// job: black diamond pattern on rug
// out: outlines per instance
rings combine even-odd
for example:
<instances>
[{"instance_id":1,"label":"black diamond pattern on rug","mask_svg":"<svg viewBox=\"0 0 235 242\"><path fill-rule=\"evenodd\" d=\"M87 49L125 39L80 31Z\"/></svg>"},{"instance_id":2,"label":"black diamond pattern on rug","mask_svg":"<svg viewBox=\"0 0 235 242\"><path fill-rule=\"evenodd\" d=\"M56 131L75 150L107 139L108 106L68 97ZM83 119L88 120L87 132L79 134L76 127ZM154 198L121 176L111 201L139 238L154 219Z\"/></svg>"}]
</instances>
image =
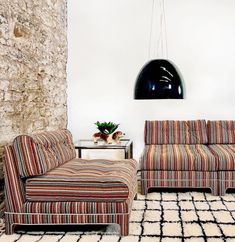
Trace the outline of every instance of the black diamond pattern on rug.
<instances>
[{"instance_id":1,"label":"black diamond pattern on rug","mask_svg":"<svg viewBox=\"0 0 235 242\"><path fill-rule=\"evenodd\" d=\"M228 194L224 197L214 196L208 193L191 192L179 193L154 192L150 193L146 197L138 194L138 200L134 201L130 221L130 235L125 237L120 237L118 233L119 229L118 225L100 226L66 226L61 226L58 231L58 227L42 227L37 230L32 231L30 230L26 231L26 226L19 228L14 235L7 236L3 233L0 237L0 242L92 242L224 242L235 242L235 194Z\"/></svg>"}]
</instances>

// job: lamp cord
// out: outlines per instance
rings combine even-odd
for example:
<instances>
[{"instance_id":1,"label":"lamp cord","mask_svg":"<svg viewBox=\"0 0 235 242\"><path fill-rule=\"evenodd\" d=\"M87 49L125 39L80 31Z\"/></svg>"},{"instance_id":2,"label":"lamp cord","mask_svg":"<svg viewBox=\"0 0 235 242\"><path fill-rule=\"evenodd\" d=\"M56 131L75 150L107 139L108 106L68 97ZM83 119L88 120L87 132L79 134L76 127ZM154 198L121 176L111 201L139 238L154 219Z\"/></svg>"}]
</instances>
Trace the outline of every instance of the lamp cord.
<instances>
[{"instance_id":1,"label":"lamp cord","mask_svg":"<svg viewBox=\"0 0 235 242\"><path fill-rule=\"evenodd\" d=\"M157 47L154 52L154 57L155 55L158 59L160 56L160 51L161 53L161 57L164 58L164 55L167 59L168 57L168 51L167 32L166 25L165 6L165 0L158 0L160 12L160 30L159 35L157 41ZM154 16L154 12L156 15L156 7L155 0L152 0L151 13L150 31L149 40L148 59L149 61L150 59L151 54L151 50L153 35L153 28ZM164 47L164 43L165 45L165 50Z\"/></svg>"},{"instance_id":2,"label":"lamp cord","mask_svg":"<svg viewBox=\"0 0 235 242\"><path fill-rule=\"evenodd\" d=\"M168 60L168 49L167 34L166 22L165 11L165 0L162 0L162 6L163 18L164 28L165 32L164 30L165 34L164 32L165 36L165 43L166 53L166 57Z\"/></svg>"},{"instance_id":3,"label":"lamp cord","mask_svg":"<svg viewBox=\"0 0 235 242\"><path fill-rule=\"evenodd\" d=\"M163 21L164 23L163 8L163 0L160 0L160 11L161 9L160 18L160 30L161 46L161 57L164 58L164 34L163 29L164 25Z\"/></svg>"},{"instance_id":4,"label":"lamp cord","mask_svg":"<svg viewBox=\"0 0 235 242\"><path fill-rule=\"evenodd\" d=\"M149 43L148 58L150 61L151 46L152 38L153 24L153 18L155 6L155 0L152 0L152 5L151 9L152 7L151 13L151 17L150 28Z\"/></svg>"}]
</instances>

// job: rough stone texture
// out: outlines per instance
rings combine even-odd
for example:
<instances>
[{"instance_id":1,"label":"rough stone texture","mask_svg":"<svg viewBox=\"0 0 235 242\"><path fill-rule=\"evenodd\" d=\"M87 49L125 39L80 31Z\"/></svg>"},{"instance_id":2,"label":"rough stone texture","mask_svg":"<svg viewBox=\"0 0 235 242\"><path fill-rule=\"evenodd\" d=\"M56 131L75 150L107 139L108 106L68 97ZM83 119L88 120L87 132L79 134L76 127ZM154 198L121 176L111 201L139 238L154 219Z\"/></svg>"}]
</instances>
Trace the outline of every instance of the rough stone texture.
<instances>
[{"instance_id":1,"label":"rough stone texture","mask_svg":"<svg viewBox=\"0 0 235 242\"><path fill-rule=\"evenodd\" d=\"M42 130L53 130L59 128L65 128L67 124L66 68L67 54L67 7L66 0L1 0L0 5L0 121L0 164L1 162L2 151L1 147L5 144L12 141L15 136L24 133L30 133ZM0 165L0 186L2 185L2 166Z\"/></svg>"}]
</instances>

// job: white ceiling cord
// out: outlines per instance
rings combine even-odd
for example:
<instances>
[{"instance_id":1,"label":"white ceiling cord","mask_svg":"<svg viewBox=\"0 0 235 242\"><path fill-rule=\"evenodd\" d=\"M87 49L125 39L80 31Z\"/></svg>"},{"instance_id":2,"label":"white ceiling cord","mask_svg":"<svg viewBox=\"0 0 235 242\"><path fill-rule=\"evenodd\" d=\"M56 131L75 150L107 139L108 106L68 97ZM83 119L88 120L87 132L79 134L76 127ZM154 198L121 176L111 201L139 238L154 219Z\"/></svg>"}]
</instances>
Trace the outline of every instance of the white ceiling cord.
<instances>
[{"instance_id":1,"label":"white ceiling cord","mask_svg":"<svg viewBox=\"0 0 235 242\"><path fill-rule=\"evenodd\" d=\"M152 0L151 14L150 27L149 42L148 56L148 60L150 60L151 56L151 50L152 40L153 36L152 38L153 32L152 34L153 30L153 18L155 11L155 0Z\"/></svg>"},{"instance_id":2,"label":"white ceiling cord","mask_svg":"<svg viewBox=\"0 0 235 242\"><path fill-rule=\"evenodd\" d=\"M165 0L161 0L162 2L162 7L163 17L163 21L164 27L163 25L164 30L165 44L165 51L166 59L168 59L168 49L167 34L166 22L165 9Z\"/></svg>"},{"instance_id":3,"label":"white ceiling cord","mask_svg":"<svg viewBox=\"0 0 235 242\"><path fill-rule=\"evenodd\" d=\"M150 31L149 40L148 59L150 60L151 56L151 52L155 58L168 58L168 52L167 33L166 26L165 5L165 0L156 0L152 0L151 15ZM159 18L157 18L157 9L159 9ZM157 23L158 23L157 19L159 19L159 28L157 28ZM155 30L155 39L153 38L154 28ZM154 23L154 16L156 20L155 26ZM158 3L159 4L154 3L157 1ZM152 46L156 46L153 49ZM154 45L153 41L154 42L156 43Z\"/></svg>"}]
</instances>

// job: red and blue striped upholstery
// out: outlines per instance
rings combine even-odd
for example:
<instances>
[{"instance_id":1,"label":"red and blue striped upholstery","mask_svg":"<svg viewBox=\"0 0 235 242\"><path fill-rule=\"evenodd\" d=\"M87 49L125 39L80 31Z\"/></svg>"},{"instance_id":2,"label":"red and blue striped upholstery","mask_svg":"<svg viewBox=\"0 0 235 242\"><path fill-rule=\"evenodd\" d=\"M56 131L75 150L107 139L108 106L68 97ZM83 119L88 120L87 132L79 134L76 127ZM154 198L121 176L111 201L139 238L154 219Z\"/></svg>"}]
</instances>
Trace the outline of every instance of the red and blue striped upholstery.
<instances>
[{"instance_id":1,"label":"red and blue striped upholstery","mask_svg":"<svg viewBox=\"0 0 235 242\"><path fill-rule=\"evenodd\" d=\"M43 175L26 179L26 197L27 201L80 201L87 202L85 201L108 202L113 201L118 202L123 201L133 196L132 192L136 191L136 179L135 175L137 171L137 164L135 160L109 160L99 159L92 160L74 159L50 171Z\"/></svg>"},{"instance_id":2,"label":"red and blue striped upholstery","mask_svg":"<svg viewBox=\"0 0 235 242\"><path fill-rule=\"evenodd\" d=\"M217 120L215 121L209 121L207 122L208 138L208 143L211 144L235 144L235 121L233 120Z\"/></svg>"},{"instance_id":3,"label":"red and blue striped upholstery","mask_svg":"<svg viewBox=\"0 0 235 242\"><path fill-rule=\"evenodd\" d=\"M210 149L212 153L215 157L217 161L218 166L218 170L223 171L231 170L235 171L235 144L223 145L225 144L218 144L216 145L209 145L209 149Z\"/></svg>"},{"instance_id":4,"label":"red and blue striped upholstery","mask_svg":"<svg viewBox=\"0 0 235 242\"><path fill-rule=\"evenodd\" d=\"M145 121L145 147L141 157L141 188L143 193L147 193L149 187L207 187L211 188L213 194L224 194L227 188L235 187L235 121L208 121L207 127L205 120L187 121L171 121L167 120L163 121Z\"/></svg>"},{"instance_id":5,"label":"red and blue striped upholstery","mask_svg":"<svg viewBox=\"0 0 235 242\"><path fill-rule=\"evenodd\" d=\"M72 142L72 138L71 133L67 130L60 130L56 131L46 132L29 136L30 135L23 135L16 137L13 143L14 148L19 168L20 175L23 177L27 177L31 176L40 175L74 158L76 155L74 146Z\"/></svg>"},{"instance_id":6,"label":"red and blue striped upholstery","mask_svg":"<svg viewBox=\"0 0 235 242\"><path fill-rule=\"evenodd\" d=\"M225 195L227 189L230 188L235 188L235 170L231 171L232 170L228 171L222 171L218 172L219 185L220 193L221 195Z\"/></svg>"},{"instance_id":7,"label":"red and blue striped upholstery","mask_svg":"<svg viewBox=\"0 0 235 242\"><path fill-rule=\"evenodd\" d=\"M20 179L20 175L16 165L15 158L15 153L13 147L9 145L10 146L6 145L4 148L4 171L5 177L4 175L5 183L5 197L6 211L10 211L21 212L22 210L23 205L26 200L25 196L24 187L23 181Z\"/></svg>"},{"instance_id":8,"label":"red and blue striped upholstery","mask_svg":"<svg viewBox=\"0 0 235 242\"><path fill-rule=\"evenodd\" d=\"M58 214L56 208L54 213L24 213L20 214L16 213L10 213L12 214L7 213L5 216L6 221L6 233L12 232L12 224L22 224L29 225L34 224L43 225L52 225L52 224L56 225L60 224L61 225L69 225L86 224L84 225L91 224L102 224L106 225L115 223L120 225L120 233L123 237L129 234L129 225L130 209L128 213L112 213L112 211L115 211L111 205L109 206L113 209L107 214L92 214L94 213L87 214L83 213L83 214L66 213L62 214ZM131 208L132 204L133 203L129 203L127 207ZM102 207L107 206L105 203Z\"/></svg>"},{"instance_id":9,"label":"red and blue striped upholstery","mask_svg":"<svg viewBox=\"0 0 235 242\"><path fill-rule=\"evenodd\" d=\"M218 172L204 171L191 171L193 170L185 171L181 171L177 170L167 171L159 170L161 171L153 170L151 171L142 171L141 174L141 187L142 193L146 194L147 193L149 188L158 187L165 187L170 188L168 187L185 188L209 188L213 191L211 192L215 195L218 195L219 191L218 180Z\"/></svg>"},{"instance_id":10,"label":"red and blue striped upholstery","mask_svg":"<svg viewBox=\"0 0 235 242\"><path fill-rule=\"evenodd\" d=\"M5 214L6 234L13 234L13 225L18 224L92 224L97 223L101 224L114 223L120 224L122 235L127 235L129 230L129 219L132 202L136 193L136 175L137 165L136 161L132 160L110 161L106 160L94 160L90 161L79 159L74 159L75 155L75 151L70 132L66 130L51 132L47 132L31 136L19 136L14 141L14 147L10 146L5 146L4 166L5 176L6 211Z\"/></svg>"},{"instance_id":11,"label":"red and blue striped upholstery","mask_svg":"<svg viewBox=\"0 0 235 242\"><path fill-rule=\"evenodd\" d=\"M64 214L84 214L82 215L89 214L106 214L125 213L129 213L129 205L132 197L129 198L131 199L124 201L126 202L102 202L96 201L98 202L92 201L89 202L85 201L77 201L79 202L71 201L65 201L43 202L27 202L25 203L23 208L23 212L28 213L44 213L51 214L49 213Z\"/></svg>"},{"instance_id":12,"label":"red and blue striped upholstery","mask_svg":"<svg viewBox=\"0 0 235 242\"><path fill-rule=\"evenodd\" d=\"M206 122L205 120L185 121L180 121L168 120L160 121L145 121L145 144L202 144L207 144Z\"/></svg>"},{"instance_id":13,"label":"red and blue striped upholstery","mask_svg":"<svg viewBox=\"0 0 235 242\"><path fill-rule=\"evenodd\" d=\"M214 171L218 170L218 164L216 159L207 146L198 144L194 145L187 145L177 144L171 145L145 145L144 151L141 158L141 170L148 170L146 171L154 170L177 171Z\"/></svg>"}]
</instances>

